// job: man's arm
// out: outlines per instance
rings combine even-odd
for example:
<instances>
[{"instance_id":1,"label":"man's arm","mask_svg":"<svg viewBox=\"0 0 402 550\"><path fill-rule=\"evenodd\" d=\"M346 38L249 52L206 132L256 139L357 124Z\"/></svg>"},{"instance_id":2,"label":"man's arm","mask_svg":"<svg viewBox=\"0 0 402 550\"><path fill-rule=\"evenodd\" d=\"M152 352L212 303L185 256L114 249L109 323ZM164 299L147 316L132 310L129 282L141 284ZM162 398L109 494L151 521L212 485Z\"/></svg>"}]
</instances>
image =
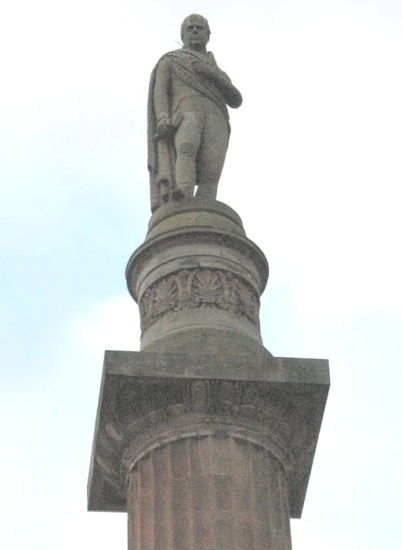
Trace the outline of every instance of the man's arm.
<instances>
[{"instance_id":1,"label":"man's arm","mask_svg":"<svg viewBox=\"0 0 402 550\"><path fill-rule=\"evenodd\" d=\"M242 102L242 96L240 92L232 83L228 75L215 64L205 63L195 59L192 63L194 71L213 83L223 96L228 106L232 108L237 108L241 106Z\"/></svg>"},{"instance_id":2,"label":"man's arm","mask_svg":"<svg viewBox=\"0 0 402 550\"><path fill-rule=\"evenodd\" d=\"M170 106L171 84L171 76L170 69L165 61L162 59L159 63L156 70L154 93L153 99L156 123L156 137L160 138L165 137L170 134L171 129L170 124Z\"/></svg>"}]
</instances>

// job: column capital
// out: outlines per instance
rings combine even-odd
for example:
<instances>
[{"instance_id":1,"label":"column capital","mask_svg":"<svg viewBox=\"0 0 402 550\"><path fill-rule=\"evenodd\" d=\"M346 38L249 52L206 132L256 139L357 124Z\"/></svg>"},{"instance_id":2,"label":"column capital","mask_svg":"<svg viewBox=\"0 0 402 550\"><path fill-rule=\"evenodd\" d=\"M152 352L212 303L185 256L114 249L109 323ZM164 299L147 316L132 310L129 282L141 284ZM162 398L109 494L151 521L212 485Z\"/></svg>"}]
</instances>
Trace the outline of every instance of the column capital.
<instances>
[{"instance_id":1,"label":"column capital","mask_svg":"<svg viewBox=\"0 0 402 550\"><path fill-rule=\"evenodd\" d=\"M301 516L306 491L329 387L328 361L323 360L279 358L205 354L183 354L106 351L95 434L88 491L88 506L90 510L109 511L126 511L127 480L129 473L139 460L152 450L179 439L210 436L231 437L250 442L266 450L282 464L288 478L290 513L292 518Z\"/></svg>"}]
</instances>

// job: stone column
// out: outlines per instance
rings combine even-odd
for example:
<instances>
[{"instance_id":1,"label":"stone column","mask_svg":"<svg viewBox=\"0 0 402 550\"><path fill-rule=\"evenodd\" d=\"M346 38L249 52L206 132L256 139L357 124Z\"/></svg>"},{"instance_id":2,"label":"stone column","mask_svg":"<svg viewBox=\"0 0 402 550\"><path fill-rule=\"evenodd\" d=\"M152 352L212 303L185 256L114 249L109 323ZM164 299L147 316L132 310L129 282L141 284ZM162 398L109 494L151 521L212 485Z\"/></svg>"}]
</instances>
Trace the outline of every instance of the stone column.
<instances>
[{"instance_id":1,"label":"stone column","mask_svg":"<svg viewBox=\"0 0 402 550\"><path fill-rule=\"evenodd\" d=\"M268 279L268 263L263 253L246 235L239 216L229 207L219 202L195 200L163 205L152 215L144 244L135 251L127 266L126 275L129 292L140 307L141 333L141 352L106 352L94 440L88 491L88 506L91 511L128 511L129 550L291 550L290 519L301 515L329 387L328 361L322 360L274 358L262 343L259 314L260 298Z\"/></svg>"},{"instance_id":2,"label":"stone column","mask_svg":"<svg viewBox=\"0 0 402 550\"><path fill-rule=\"evenodd\" d=\"M211 436L191 437L175 441L153 449L136 464L130 472L127 505L129 525L129 550L264 550L268 549L291 550L290 529L286 474L280 462L265 449L253 443L229 436L221 437Z\"/></svg>"}]
</instances>

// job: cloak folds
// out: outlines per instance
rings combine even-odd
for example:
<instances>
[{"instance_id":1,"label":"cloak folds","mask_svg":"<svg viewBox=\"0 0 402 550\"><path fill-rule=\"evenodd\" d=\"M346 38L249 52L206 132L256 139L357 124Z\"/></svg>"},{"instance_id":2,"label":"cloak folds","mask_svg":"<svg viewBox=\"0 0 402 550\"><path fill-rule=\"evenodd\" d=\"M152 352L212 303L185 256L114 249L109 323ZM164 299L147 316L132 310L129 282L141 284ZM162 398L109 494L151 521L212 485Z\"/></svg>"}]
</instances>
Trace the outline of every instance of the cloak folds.
<instances>
[{"instance_id":1,"label":"cloak folds","mask_svg":"<svg viewBox=\"0 0 402 550\"><path fill-rule=\"evenodd\" d=\"M156 138L156 126L157 122L155 114L154 93L157 69L160 61L164 60L170 68L173 78L178 78L195 90L199 94L212 100L217 104L228 122L229 118L226 103L220 91L210 82L204 79L193 71L191 62L194 58L202 62L218 66L211 51L206 55L187 49L182 49L169 52L161 58L151 74L148 99L148 168L150 175L151 211L154 212L163 202L163 195L168 196L176 188L175 175L175 163L176 155L172 137ZM170 113L171 122L177 127L180 123L181 118L179 113Z\"/></svg>"}]
</instances>

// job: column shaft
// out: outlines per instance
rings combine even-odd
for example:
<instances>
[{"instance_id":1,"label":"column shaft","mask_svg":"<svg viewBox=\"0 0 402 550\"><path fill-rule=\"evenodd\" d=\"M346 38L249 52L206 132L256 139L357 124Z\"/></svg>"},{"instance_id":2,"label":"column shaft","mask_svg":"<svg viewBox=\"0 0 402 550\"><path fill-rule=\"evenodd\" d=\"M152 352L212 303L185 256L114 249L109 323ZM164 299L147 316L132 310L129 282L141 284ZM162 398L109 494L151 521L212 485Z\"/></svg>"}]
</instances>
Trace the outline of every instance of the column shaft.
<instances>
[{"instance_id":1,"label":"column shaft","mask_svg":"<svg viewBox=\"0 0 402 550\"><path fill-rule=\"evenodd\" d=\"M290 526L286 478L284 471L279 461L263 449L254 444L230 437L205 436L178 440L152 450L142 458L130 474L128 493L129 550L291 550Z\"/></svg>"}]
</instances>

